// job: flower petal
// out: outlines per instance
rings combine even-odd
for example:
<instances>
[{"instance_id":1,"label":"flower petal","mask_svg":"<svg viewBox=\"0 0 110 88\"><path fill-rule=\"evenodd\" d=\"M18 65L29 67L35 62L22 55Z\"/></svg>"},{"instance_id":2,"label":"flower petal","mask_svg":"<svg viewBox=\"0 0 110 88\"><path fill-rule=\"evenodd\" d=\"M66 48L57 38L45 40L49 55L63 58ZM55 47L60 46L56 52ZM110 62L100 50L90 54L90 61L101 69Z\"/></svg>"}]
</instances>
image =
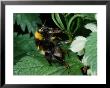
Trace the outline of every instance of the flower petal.
<instances>
[{"instance_id":1,"label":"flower petal","mask_svg":"<svg viewBox=\"0 0 110 88\"><path fill-rule=\"evenodd\" d=\"M84 26L86 27L84 28L89 29L93 32L97 32L97 26L93 23L89 23Z\"/></svg>"},{"instance_id":2,"label":"flower petal","mask_svg":"<svg viewBox=\"0 0 110 88\"><path fill-rule=\"evenodd\" d=\"M81 56L82 55L84 54L84 50L80 50L82 51L79 51L77 55Z\"/></svg>"},{"instance_id":3,"label":"flower petal","mask_svg":"<svg viewBox=\"0 0 110 88\"><path fill-rule=\"evenodd\" d=\"M74 52L78 52L82 50L83 50L84 46L85 48L86 38L82 36L77 36L79 37L76 37L75 41L74 39L70 46L70 50L72 50Z\"/></svg>"}]
</instances>

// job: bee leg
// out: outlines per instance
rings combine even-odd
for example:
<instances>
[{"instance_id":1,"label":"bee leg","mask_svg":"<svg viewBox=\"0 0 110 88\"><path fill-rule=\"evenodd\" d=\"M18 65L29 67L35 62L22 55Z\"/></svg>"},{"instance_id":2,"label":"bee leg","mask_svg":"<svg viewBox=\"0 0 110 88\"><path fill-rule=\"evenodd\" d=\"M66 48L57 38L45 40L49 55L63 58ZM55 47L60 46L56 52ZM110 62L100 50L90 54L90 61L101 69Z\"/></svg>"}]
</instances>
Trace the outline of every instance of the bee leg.
<instances>
[{"instance_id":1,"label":"bee leg","mask_svg":"<svg viewBox=\"0 0 110 88\"><path fill-rule=\"evenodd\" d=\"M47 60L50 66L52 66L52 62L51 64L52 61L51 60L47 58Z\"/></svg>"},{"instance_id":2,"label":"bee leg","mask_svg":"<svg viewBox=\"0 0 110 88\"><path fill-rule=\"evenodd\" d=\"M45 56L47 61L48 61L49 65L52 66L52 62L51 64L52 60L52 56L51 53L45 52Z\"/></svg>"}]
</instances>

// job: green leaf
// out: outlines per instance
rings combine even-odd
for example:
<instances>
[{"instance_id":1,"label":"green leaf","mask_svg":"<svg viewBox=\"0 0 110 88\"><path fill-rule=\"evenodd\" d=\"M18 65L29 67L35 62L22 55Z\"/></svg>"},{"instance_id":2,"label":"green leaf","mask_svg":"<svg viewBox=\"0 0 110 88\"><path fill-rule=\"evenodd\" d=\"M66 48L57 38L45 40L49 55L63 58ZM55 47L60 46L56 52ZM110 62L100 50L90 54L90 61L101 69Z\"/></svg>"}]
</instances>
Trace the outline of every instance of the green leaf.
<instances>
[{"instance_id":1,"label":"green leaf","mask_svg":"<svg viewBox=\"0 0 110 88\"><path fill-rule=\"evenodd\" d=\"M74 16L74 13L65 13L64 15L66 22L66 26L71 18L72 17Z\"/></svg>"},{"instance_id":2,"label":"green leaf","mask_svg":"<svg viewBox=\"0 0 110 88\"><path fill-rule=\"evenodd\" d=\"M83 22L81 17L77 17L73 22L73 23L70 27L69 29L70 31L73 35L79 30L80 32L81 28L81 27L83 23Z\"/></svg>"},{"instance_id":3,"label":"green leaf","mask_svg":"<svg viewBox=\"0 0 110 88\"><path fill-rule=\"evenodd\" d=\"M67 29L66 28L66 24L64 16L60 13L52 13L51 15L53 20L58 27L63 30Z\"/></svg>"},{"instance_id":4,"label":"green leaf","mask_svg":"<svg viewBox=\"0 0 110 88\"><path fill-rule=\"evenodd\" d=\"M37 50L36 47L34 40L34 38L29 36L29 34L22 35L18 35L17 37L17 33L14 33L14 67L13 71L15 75L82 75L80 68L83 66L81 62L79 60L77 56L77 55L72 52L69 52L69 56L67 55L65 55L65 59L66 63L68 63L70 67L70 69L68 69L64 66L58 63L58 62L56 63L52 63L52 66L49 66L49 64L45 57L40 53L41 52ZM67 47L66 45L63 49L67 49L68 48L64 48Z\"/></svg>"},{"instance_id":5,"label":"green leaf","mask_svg":"<svg viewBox=\"0 0 110 88\"><path fill-rule=\"evenodd\" d=\"M55 17L59 25L60 25L63 31L65 28L62 21L61 16L64 16L58 13L55 13Z\"/></svg>"},{"instance_id":6,"label":"green leaf","mask_svg":"<svg viewBox=\"0 0 110 88\"><path fill-rule=\"evenodd\" d=\"M84 19L92 20L96 20L95 17L96 13L77 13L80 15L84 17Z\"/></svg>"},{"instance_id":7,"label":"green leaf","mask_svg":"<svg viewBox=\"0 0 110 88\"><path fill-rule=\"evenodd\" d=\"M18 62L20 58L26 55L27 55L27 53L34 51L35 51L36 46L35 45L34 38L32 37L31 39L29 34L21 35L17 36L17 33L14 33L14 64L16 64L17 60Z\"/></svg>"},{"instance_id":8,"label":"green leaf","mask_svg":"<svg viewBox=\"0 0 110 88\"><path fill-rule=\"evenodd\" d=\"M75 15L73 16L72 16L68 23L67 28L68 31L73 30L75 30L73 28L75 25L75 20L78 18L83 16L79 15ZM78 23L78 25L79 25L79 24Z\"/></svg>"},{"instance_id":9,"label":"green leaf","mask_svg":"<svg viewBox=\"0 0 110 88\"><path fill-rule=\"evenodd\" d=\"M90 68L93 74L97 74L97 32L95 32L91 33L91 34L87 39L87 41L85 49L85 54L82 61L83 61L84 64L90 66Z\"/></svg>"},{"instance_id":10,"label":"green leaf","mask_svg":"<svg viewBox=\"0 0 110 88\"><path fill-rule=\"evenodd\" d=\"M33 34L36 30L37 28L38 30L38 24L42 25L40 24L42 24L40 17L39 16L41 15L34 13L14 13L14 24L16 21L18 25L20 25L22 30L25 31L27 25L28 32L31 33L32 32Z\"/></svg>"},{"instance_id":11,"label":"green leaf","mask_svg":"<svg viewBox=\"0 0 110 88\"><path fill-rule=\"evenodd\" d=\"M58 63L53 63L52 66L50 66L45 57L38 52L32 51L34 52L31 52L27 55L23 57L19 60L20 61L15 64L17 65L14 65L14 70L13 68L14 74L15 75L82 75L80 68L83 66L80 61L79 61L77 56L75 55L77 54L71 53L70 52L69 56L66 56L65 61L69 64L70 68L67 69L66 67L61 65Z\"/></svg>"},{"instance_id":12,"label":"green leaf","mask_svg":"<svg viewBox=\"0 0 110 88\"><path fill-rule=\"evenodd\" d=\"M55 13L52 13L51 15L52 19L57 26L61 29L62 29L62 28L57 21L55 17Z\"/></svg>"}]
</instances>

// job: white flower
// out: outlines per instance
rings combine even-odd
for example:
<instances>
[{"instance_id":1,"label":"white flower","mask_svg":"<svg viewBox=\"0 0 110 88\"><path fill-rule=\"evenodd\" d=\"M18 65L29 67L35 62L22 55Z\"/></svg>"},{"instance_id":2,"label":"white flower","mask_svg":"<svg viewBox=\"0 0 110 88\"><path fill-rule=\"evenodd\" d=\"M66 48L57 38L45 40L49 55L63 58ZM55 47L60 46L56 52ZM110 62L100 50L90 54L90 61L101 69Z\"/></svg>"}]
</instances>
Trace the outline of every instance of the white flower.
<instances>
[{"instance_id":1,"label":"white flower","mask_svg":"<svg viewBox=\"0 0 110 88\"><path fill-rule=\"evenodd\" d=\"M93 32L97 32L97 26L93 23L89 23L84 26L86 27L84 28L89 29Z\"/></svg>"},{"instance_id":2,"label":"white flower","mask_svg":"<svg viewBox=\"0 0 110 88\"><path fill-rule=\"evenodd\" d=\"M88 56L85 56L84 54L82 61L82 62L85 66L89 65L87 63Z\"/></svg>"},{"instance_id":3,"label":"white flower","mask_svg":"<svg viewBox=\"0 0 110 88\"><path fill-rule=\"evenodd\" d=\"M78 52L79 55L85 54L83 53L84 51L83 50L85 46L86 41L87 41L85 37L81 36L79 36L75 38L75 41L74 39L70 46L70 50L74 52Z\"/></svg>"},{"instance_id":4,"label":"white flower","mask_svg":"<svg viewBox=\"0 0 110 88\"><path fill-rule=\"evenodd\" d=\"M82 55L84 54L84 50L80 50L82 51L79 51L77 55L81 56Z\"/></svg>"}]
</instances>

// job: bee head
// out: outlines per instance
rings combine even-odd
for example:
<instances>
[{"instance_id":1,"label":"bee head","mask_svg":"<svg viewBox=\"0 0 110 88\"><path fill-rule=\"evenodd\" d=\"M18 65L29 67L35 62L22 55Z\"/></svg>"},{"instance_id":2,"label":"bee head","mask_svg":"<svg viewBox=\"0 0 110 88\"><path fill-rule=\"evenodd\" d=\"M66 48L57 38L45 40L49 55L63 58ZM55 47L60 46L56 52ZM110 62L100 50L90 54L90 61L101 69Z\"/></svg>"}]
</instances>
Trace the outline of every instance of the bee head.
<instances>
[{"instance_id":1,"label":"bee head","mask_svg":"<svg viewBox=\"0 0 110 88\"><path fill-rule=\"evenodd\" d=\"M44 25L42 25L42 26L38 31L41 33L48 33L49 29L49 28Z\"/></svg>"}]
</instances>

